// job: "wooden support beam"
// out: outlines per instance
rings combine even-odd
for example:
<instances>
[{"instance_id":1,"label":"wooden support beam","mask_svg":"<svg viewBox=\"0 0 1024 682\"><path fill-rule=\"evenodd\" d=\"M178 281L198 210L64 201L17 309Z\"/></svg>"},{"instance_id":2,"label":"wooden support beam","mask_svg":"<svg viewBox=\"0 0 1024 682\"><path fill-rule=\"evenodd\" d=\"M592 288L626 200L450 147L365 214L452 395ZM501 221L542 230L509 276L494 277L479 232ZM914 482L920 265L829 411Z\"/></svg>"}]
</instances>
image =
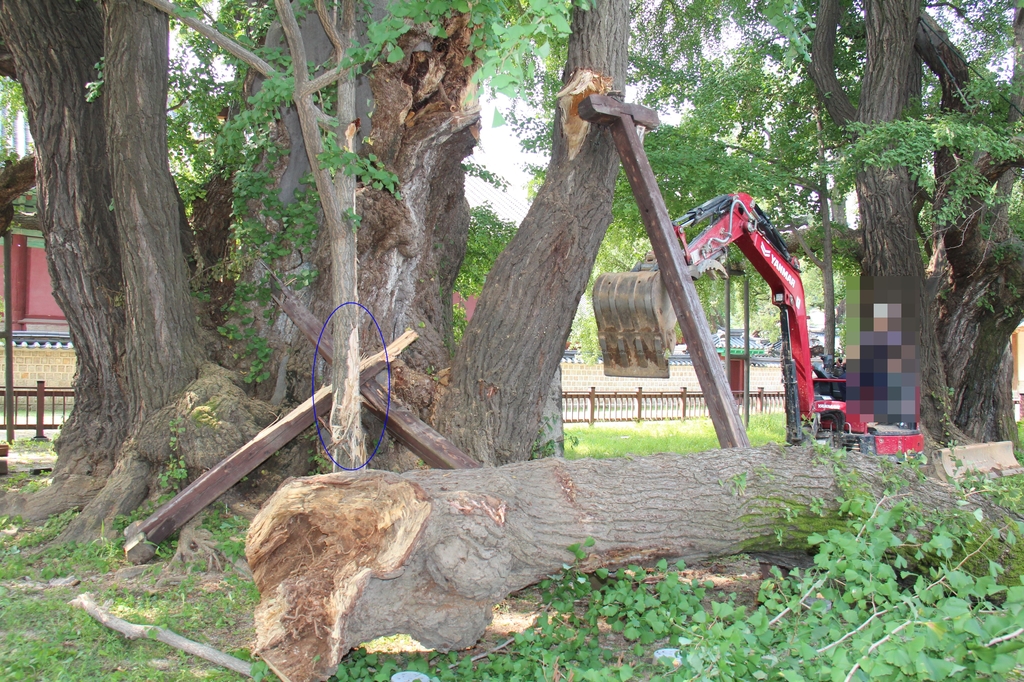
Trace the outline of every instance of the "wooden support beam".
<instances>
[{"instance_id":1,"label":"wooden support beam","mask_svg":"<svg viewBox=\"0 0 1024 682\"><path fill-rule=\"evenodd\" d=\"M262 430L256 437L200 476L171 500L160 507L146 519L132 524L125 530L125 552L128 559L135 563L142 563L154 557L156 546L273 454L314 423L313 404L315 399L317 414L328 414L332 403L331 388L330 384L317 391L313 400L304 401L281 419ZM360 367L361 379L371 380L386 368L383 351L361 361ZM395 356L418 337L411 331L404 334L387 348L390 355Z\"/></svg>"},{"instance_id":2,"label":"wooden support beam","mask_svg":"<svg viewBox=\"0 0 1024 682\"><path fill-rule=\"evenodd\" d=\"M271 295L274 300L315 348L319 339L319 353L328 364L333 364L333 339L329 331L324 331L322 339L320 335L323 324L302 302L295 293L280 280L271 269Z\"/></svg>"},{"instance_id":3,"label":"wooden support beam","mask_svg":"<svg viewBox=\"0 0 1024 682\"><path fill-rule=\"evenodd\" d=\"M387 389L373 376L361 382L361 394L365 407L381 420L388 410L387 431L398 441L431 467L443 469L463 469L481 467L480 463L472 459L450 441L418 418L411 410L392 401L389 411L387 405Z\"/></svg>"},{"instance_id":4,"label":"wooden support beam","mask_svg":"<svg viewBox=\"0 0 1024 682\"><path fill-rule=\"evenodd\" d=\"M200 476L171 500L160 507L145 520L133 523L125 531L125 554L132 563L143 563L155 557L156 546L278 450L313 424L313 400L306 400L280 420L265 428L252 440ZM317 413L327 413L332 403L331 385L318 390L315 397Z\"/></svg>"},{"instance_id":5,"label":"wooden support beam","mask_svg":"<svg viewBox=\"0 0 1024 682\"><path fill-rule=\"evenodd\" d=\"M133 523L125 531L125 554L132 563L142 563L154 558L156 546L292 439L314 423L312 400L305 401L282 419L261 431L254 439L204 473L172 499L160 507L147 519ZM387 431L431 467L450 469L473 468L481 466L440 434L424 423L411 411L392 402L388 416ZM360 362L361 395L367 408L382 420L387 409L387 392L376 377L386 369L385 352L381 351ZM315 344L320 335L321 325L292 291L279 283L274 292L275 299L307 338ZM387 346L387 357L393 359L419 336L409 329ZM317 414L327 414L331 405L331 386L325 386L315 394ZM330 364L333 360L333 344L330 332L324 332L320 342L320 353Z\"/></svg>"},{"instance_id":6,"label":"wooden support beam","mask_svg":"<svg viewBox=\"0 0 1024 682\"><path fill-rule=\"evenodd\" d=\"M751 447L735 404L724 368L718 357L709 332L709 326L688 269L685 256L680 245L656 180L636 130L636 125L657 124L657 114L652 110L633 104L624 104L608 96L591 95L579 104L578 111L583 120L609 126L654 251L662 278L676 313L721 446L725 448Z\"/></svg>"},{"instance_id":7,"label":"wooden support beam","mask_svg":"<svg viewBox=\"0 0 1024 682\"><path fill-rule=\"evenodd\" d=\"M587 121L604 125L611 125L615 123L623 116L630 116L635 124L651 130L656 129L660 124L658 113L654 110L640 105L623 103L607 95L592 95L578 104L578 111L581 117Z\"/></svg>"},{"instance_id":8,"label":"wooden support beam","mask_svg":"<svg viewBox=\"0 0 1024 682\"><path fill-rule=\"evenodd\" d=\"M455 469L480 467L479 463L468 456L462 450L431 427L420 420L414 412L391 401L387 430L392 436L427 464L436 468ZM333 361L333 341L330 331L323 329L322 325L292 290L274 276L272 283L272 296L286 314L309 341L315 345L319 338L320 352L330 365ZM371 376L361 373L361 395L365 406L381 420L387 408L387 390L376 378L376 374ZM389 352L411 334L416 338L413 332L407 331L388 346Z\"/></svg>"}]
</instances>

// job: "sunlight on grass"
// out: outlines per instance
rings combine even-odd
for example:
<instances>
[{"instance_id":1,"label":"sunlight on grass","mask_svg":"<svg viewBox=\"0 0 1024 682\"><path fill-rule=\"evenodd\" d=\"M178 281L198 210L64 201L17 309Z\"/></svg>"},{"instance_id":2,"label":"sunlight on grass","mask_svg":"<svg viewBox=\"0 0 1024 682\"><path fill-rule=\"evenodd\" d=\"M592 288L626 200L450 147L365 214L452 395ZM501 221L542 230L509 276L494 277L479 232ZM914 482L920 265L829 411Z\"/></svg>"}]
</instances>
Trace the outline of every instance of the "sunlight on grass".
<instances>
[{"instance_id":1,"label":"sunlight on grass","mask_svg":"<svg viewBox=\"0 0 1024 682\"><path fill-rule=\"evenodd\" d=\"M619 457L628 454L646 455L661 452L692 453L718 448L719 444L710 418L695 418L684 421L609 423L599 423L592 426L584 424L565 425L565 455L567 459ZM770 442L785 443L785 415L780 414L751 415L748 433L753 446L762 445Z\"/></svg>"}]
</instances>

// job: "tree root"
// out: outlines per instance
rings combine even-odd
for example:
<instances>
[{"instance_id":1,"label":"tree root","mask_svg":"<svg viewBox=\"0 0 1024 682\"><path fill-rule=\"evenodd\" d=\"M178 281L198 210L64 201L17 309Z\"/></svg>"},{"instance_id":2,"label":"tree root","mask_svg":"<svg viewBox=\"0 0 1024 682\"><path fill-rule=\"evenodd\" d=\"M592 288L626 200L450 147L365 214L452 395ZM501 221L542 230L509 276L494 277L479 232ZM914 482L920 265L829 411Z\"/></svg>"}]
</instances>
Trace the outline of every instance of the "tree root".
<instances>
[{"instance_id":1,"label":"tree root","mask_svg":"<svg viewBox=\"0 0 1024 682\"><path fill-rule=\"evenodd\" d=\"M127 453L117 465L101 491L85 505L81 512L58 538L58 542L78 541L100 537L114 538L117 534L114 525L117 516L130 514L145 500L149 491L149 481L153 466L135 453L130 441L125 445Z\"/></svg>"},{"instance_id":2,"label":"tree root","mask_svg":"<svg viewBox=\"0 0 1024 682\"><path fill-rule=\"evenodd\" d=\"M197 563L205 565L206 571L223 571L229 562L227 556L218 548L209 531L202 528L201 524L205 514L200 514L192 519L183 526L180 532L177 549L171 563L183 566L189 566Z\"/></svg>"},{"instance_id":3,"label":"tree root","mask_svg":"<svg viewBox=\"0 0 1024 682\"><path fill-rule=\"evenodd\" d=\"M30 494L14 492L0 492L0 516L18 516L33 522L41 522L53 515L59 514L70 509L80 509L89 504L103 488L106 482L104 478L75 474L65 475L55 474L49 486L44 489Z\"/></svg>"}]
</instances>

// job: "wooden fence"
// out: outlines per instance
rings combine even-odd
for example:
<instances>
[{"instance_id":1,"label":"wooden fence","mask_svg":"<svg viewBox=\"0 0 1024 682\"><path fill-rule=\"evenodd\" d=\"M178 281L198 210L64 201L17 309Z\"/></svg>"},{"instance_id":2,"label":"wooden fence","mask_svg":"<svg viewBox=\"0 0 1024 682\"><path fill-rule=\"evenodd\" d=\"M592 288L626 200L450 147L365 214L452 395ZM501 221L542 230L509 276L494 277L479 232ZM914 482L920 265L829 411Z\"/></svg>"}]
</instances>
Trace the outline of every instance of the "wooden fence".
<instances>
[{"instance_id":1,"label":"wooden fence","mask_svg":"<svg viewBox=\"0 0 1024 682\"><path fill-rule=\"evenodd\" d=\"M38 381L35 388L14 388L13 393L15 420L14 418L14 428L18 430L35 430L35 437L41 439L45 438L45 430L60 429L74 405L74 390L69 388L46 388L44 381ZM0 432L7 429L7 409L5 390L0 387Z\"/></svg>"},{"instance_id":2,"label":"wooden fence","mask_svg":"<svg viewBox=\"0 0 1024 682\"><path fill-rule=\"evenodd\" d=\"M692 417L708 417L708 410L702 393L689 392L684 387L677 392L645 392L640 388L633 392L598 392L593 386L589 392L562 392L563 423L585 423L626 421L683 420ZM763 413L785 413L784 393L780 391L765 391L762 386L750 393L750 410L752 414ZM737 404L741 406L743 395L742 391L733 393Z\"/></svg>"}]
</instances>

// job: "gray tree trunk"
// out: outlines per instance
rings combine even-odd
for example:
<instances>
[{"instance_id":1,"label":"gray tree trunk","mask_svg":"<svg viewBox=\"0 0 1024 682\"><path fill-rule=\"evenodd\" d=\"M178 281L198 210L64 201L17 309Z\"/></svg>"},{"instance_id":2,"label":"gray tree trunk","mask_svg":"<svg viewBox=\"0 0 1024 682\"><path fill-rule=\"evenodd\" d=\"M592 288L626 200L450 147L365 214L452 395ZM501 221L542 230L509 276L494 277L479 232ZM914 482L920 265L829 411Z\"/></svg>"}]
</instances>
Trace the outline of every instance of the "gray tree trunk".
<instances>
[{"instance_id":1,"label":"gray tree trunk","mask_svg":"<svg viewBox=\"0 0 1024 682\"><path fill-rule=\"evenodd\" d=\"M38 207L54 295L68 322L77 360L75 405L55 446L58 457L51 486L29 498L10 494L0 498L0 513L15 514L35 520L86 504L103 486L114 467L116 456L132 422L124 392L125 315L120 246L114 216L109 209L111 190L102 101L86 102L86 83L98 79L94 66L103 55L103 17L97 3L68 0L7 0L0 5L0 33L14 57L18 79L22 85L37 156Z\"/></svg>"},{"instance_id":2,"label":"gray tree trunk","mask_svg":"<svg viewBox=\"0 0 1024 682\"><path fill-rule=\"evenodd\" d=\"M832 462L823 462L813 449L768 447L739 450L717 450L688 456L661 454L631 459L565 461L557 458L470 470L337 474L294 480L280 488L255 518L247 536L246 554L262 599L256 611L256 651L282 679L298 682L327 678L350 649L379 636L407 633L426 646L445 651L474 645L490 621L493 605L506 595L558 572L574 559L566 547L593 537L595 542L580 569L654 564L660 558L695 560L744 552L776 561L808 562L806 536L827 526L843 527L836 499L842 495ZM908 476L908 491L926 510L956 506L949 486ZM877 460L851 455L845 464L856 469L860 483L877 492L886 485ZM824 500L822 519L790 518L791 509L809 509Z\"/></svg>"},{"instance_id":3,"label":"gray tree trunk","mask_svg":"<svg viewBox=\"0 0 1024 682\"><path fill-rule=\"evenodd\" d=\"M454 359L449 388L441 397L435 410L435 427L472 457L487 464L502 464L527 458L538 436L548 387L562 357L574 314L611 217L611 203L620 161L609 132L592 125L588 131L575 113L575 106L586 94L566 95L569 112L565 122L555 119L552 156L543 185L517 233L495 263ZM607 0L587 11L575 10L563 82L568 83L585 68L610 80L610 90L624 91L629 27L629 4L623 0Z\"/></svg>"}]
</instances>

